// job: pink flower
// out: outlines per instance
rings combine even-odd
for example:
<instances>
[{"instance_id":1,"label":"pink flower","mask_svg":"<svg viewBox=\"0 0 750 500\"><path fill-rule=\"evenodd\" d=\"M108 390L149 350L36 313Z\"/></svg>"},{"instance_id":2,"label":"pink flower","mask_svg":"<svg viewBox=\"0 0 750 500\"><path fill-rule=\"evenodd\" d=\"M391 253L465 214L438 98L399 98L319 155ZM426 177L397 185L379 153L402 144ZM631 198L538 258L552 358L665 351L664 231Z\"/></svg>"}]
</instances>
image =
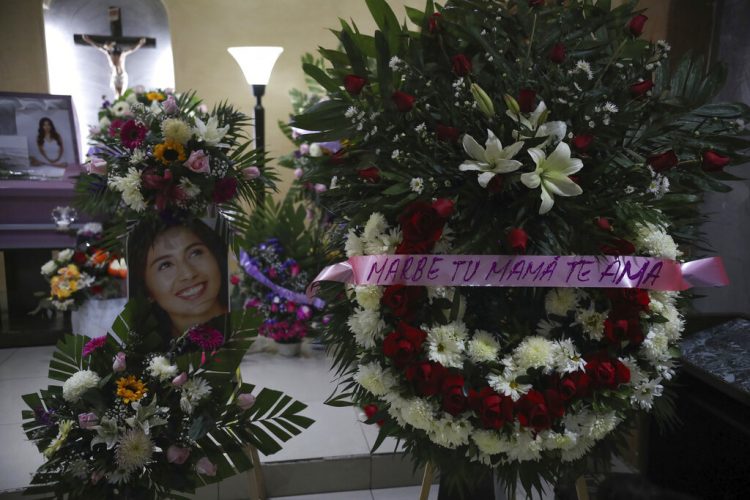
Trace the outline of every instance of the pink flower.
<instances>
[{"instance_id":1,"label":"pink flower","mask_svg":"<svg viewBox=\"0 0 750 500\"><path fill-rule=\"evenodd\" d=\"M295 277L299 275L301 271L299 264L295 262L296 263L291 264L290 268L290 272L292 277Z\"/></svg>"},{"instance_id":2,"label":"pink flower","mask_svg":"<svg viewBox=\"0 0 750 500\"><path fill-rule=\"evenodd\" d=\"M167 451L167 458L168 462L180 465L184 464L186 462L190 455L191 450L189 448L185 448L174 445L170 445Z\"/></svg>"},{"instance_id":3,"label":"pink flower","mask_svg":"<svg viewBox=\"0 0 750 500\"><path fill-rule=\"evenodd\" d=\"M251 408L254 404L256 400L255 396L251 394L247 393L242 394L238 395L236 403L242 410L247 410Z\"/></svg>"},{"instance_id":4,"label":"pink flower","mask_svg":"<svg viewBox=\"0 0 750 500\"><path fill-rule=\"evenodd\" d=\"M91 355L95 351L102 347L106 344L107 336L106 335L102 336L93 338L84 345L82 352L82 356L85 357Z\"/></svg>"},{"instance_id":5,"label":"pink flower","mask_svg":"<svg viewBox=\"0 0 750 500\"><path fill-rule=\"evenodd\" d=\"M110 124L108 132L110 136L110 137L114 137L119 134L121 129L124 125L125 121L121 119L114 119Z\"/></svg>"},{"instance_id":6,"label":"pink flower","mask_svg":"<svg viewBox=\"0 0 750 500\"><path fill-rule=\"evenodd\" d=\"M312 311L310 307L306 305L302 305L297 309L296 313L298 319L304 321L309 320L312 316Z\"/></svg>"},{"instance_id":7,"label":"pink flower","mask_svg":"<svg viewBox=\"0 0 750 500\"><path fill-rule=\"evenodd\" d=\"M210 172L210 167L209 156L202 150L198 150L191 152L191 153L188 159L184 164L187 168L196 173L209 174Z\"/></svg>"},{"instance_id":8,"label":"pink flower","mask_svg":"<svg viewBox=\"0 0 750 500\"><path fill-rule=\"evenodd\" d=\"M199 325L190 329L187 335L188 339L205 351L213 351L219 348L224 342L224 335L219 331L206 325Z\"/></svg>"},{"instance_id":9,"label":"pink flower","mask_svg":"<svg viewBox=\"0 0 750 500\"><path fill-rule=\"evenodd\" d=\"M294 175L296 179L300 179L302 177L303 173L303 169L299 168L298 168L294 170Z\"/></svg>"},{"instance_id":10,"label":"pink flower","mask_svg":"<svg viewBox=\"0 0 750 500\"><path fill-rule=\"evenodd\" d=\"M118 352L114 358L113 363L113 372L123 372L126 368L126 356L124 352Z\"/></svg>"},{"instance_id":11,"label":"pink flower","mask_svg":"<svg viewBox=\"0 0 750 500\"><path fill-rule=\"evenodd\" d=\"M258 178L261 174L260 169L256 166L251 166L242 170L242 175L245 180L252 180Z\"/></svg>"},{"instance_id":12,"label":"pink flower","mask_svg":"<svg viewBox=\"0 0 750 500\"><path fill-rule=\"evenodd\" d=\"M240 279L239 276L235 275L232 275L230 278L230 282L231 284L236 286L237 285L240 283Z\"/></svg>"},{"instance_id":13,"label":"pink flower","mask_svg":"<svg viewBox=\"0 0 750 500\"><path fill-rule=\"evenodd\" d=\"M260 299L257 298L247 299L244 305L245 310L246 309L251 307L254 308L258 308L262 303Z\"/></svg>"},{"instance_id":14,"label":"pink flower","mask_svg":"<svg viewBox=\"0 0 750 500\"><path fill-rule=\"evenodd\" d=\"M78 420L80 428L85 429L91 429L98 424L98 418L96 414L92 413L83 413L78 415Z\"/></svg>"},{"instance_id":15,"label":"pink flower","mask_svg":"<svg viewBox=\"0 0 750 500\"><path fill-rule=\"evenodd\" d=\"M107 162L97 157L91 157L89 161L84 166L87 173L92 174L105 175L107 171Z\"/></svg>"},{"instance_id":16,"label":"pink flower","mask_svg":"<svg viewBox=\"0 0 750 500\"><path fill-rule=\"evenodd\" d=\"M327 191L327 186L324 184L318 183L314 185L314 190L318 193L322 193L326 191Z\"/></svg>"},{"instance_id":17,"label":"pink flower","mask_svg":"<svg viewBox=\"0 0 750 500\"><path fill-rule=\"evenodd\" d=\"M289 313L294 313L297 307L295 303L293 302L287 302L285 306L286 306L286 311Z\"/></svg>"},{"instance_id":18,"label":"pink flower","mask_svg":"<svg viewBox=\"0 0 750 500\"><path fill-rule=\"evenodd\" d=\"M210 476L215 476L217 471L217 467L206 457L202 457L196 464L196 471L200 474Z\"/></svg>"},{"instance_id":19,"label":"pink flower","mask_svg":"<svg viewBox=\"0 0 750 500\"><path fill-rule=\"evenodd\" d=\"M124 146L130 149L134 149L141 145L147 133L148 129L143 125L133 120L128 120L122 127L120 131L120 137Z\"/></svg>"},{"instance_id":20,"label":"pink flower","mask_svg":"<svg viewBox=\"0 0 750 500\"><path fill-rule=\"evenodd\" d=\"M176 100L173 95L169 95L166 100L162 104L165 113L169 115L173 115L177 113L179 109Z\"/></svg>"},{"instance_id":21,"label":"pink flower","mask_svg":"<svg viewBox=\"0 0 750 500\"><path fill-rule=\"evenodd\" d=\"M186 372L182 372L181 374L177 376L172 380L172 384L176 387L180 387L186 383L188 379L187 373Z\"/></svg>"},{"instance_id":22,"label":"pink flower","mask_svg":"<svg viewBox=\"0 0 750 500\"><path fill-rule=\"evenodd\" d=\"M300 154L305 155L309 154L310 150L310 145L307 143L302 143L304 144L300 145L299 150Z\"/></svg>"}]
</instances>

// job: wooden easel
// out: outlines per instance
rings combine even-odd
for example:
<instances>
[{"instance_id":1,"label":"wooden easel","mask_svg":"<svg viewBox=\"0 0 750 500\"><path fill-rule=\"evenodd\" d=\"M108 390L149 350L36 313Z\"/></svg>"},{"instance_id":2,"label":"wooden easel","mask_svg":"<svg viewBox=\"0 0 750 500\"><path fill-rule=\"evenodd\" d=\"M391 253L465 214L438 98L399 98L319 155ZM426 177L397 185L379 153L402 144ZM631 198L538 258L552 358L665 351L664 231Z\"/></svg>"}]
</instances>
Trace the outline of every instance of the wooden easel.
<instances>
[{"instance_id":1,"label":"wooden easel","mask_svg":"<svg viewBox=\"0 0 750 500\"><path fill-rule=\"evenodd\" d=\"M434 472L432 464L428 462L425 467L420 493L419 500L428 500L429 493L431 488ZM577 500L588 500L590 499L586 482L584 476L581 476L576 480L575 485Z\"/></svg>"},{"instance_id":2,"label":"wooden easel","mask_svg":"<svg viewBox=\"0 0 750 500\"><path fill-rule=\"evenodd\" d=\"M252 470L247 472L248 476L250 495L253 500L267 500L267 495L261 465L261 463L257 449L255 447L248 445L247 450L252 462Z\"/></svg>"}]
</instances>

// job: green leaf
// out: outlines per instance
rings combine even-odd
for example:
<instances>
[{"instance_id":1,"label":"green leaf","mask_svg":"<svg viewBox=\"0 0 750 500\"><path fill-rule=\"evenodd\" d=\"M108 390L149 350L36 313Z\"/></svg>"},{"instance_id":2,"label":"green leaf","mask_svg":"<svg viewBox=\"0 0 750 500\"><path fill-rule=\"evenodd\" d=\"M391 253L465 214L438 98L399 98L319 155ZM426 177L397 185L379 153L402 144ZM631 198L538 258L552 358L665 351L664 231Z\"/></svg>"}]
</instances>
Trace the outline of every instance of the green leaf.
<instances>
[{"instance_id":1,"label":"green leaf","mask_svg":"<svg viewBox=\"0 0 750 500\"><path fill-rule=\"evenodd\" d=\"M328 76L324 70L312 64L306 63L303 66L303 70L318 83L328 91L334 93L338 92L340 89L339 83Z\"/></svg>"},{"instance_id":2,"label":"green leaf","mask_svg":"<svg viewBox=\"0 0 750 500\"><path fill-rule=\"evenodd\" d=\"M401 34L400 23L392 10L385 0L366 0L367 5L375 21L381 32L386 34L387 42L390 52L395 54L399 52L399 43Z\"/></svg>"}]
</instances>

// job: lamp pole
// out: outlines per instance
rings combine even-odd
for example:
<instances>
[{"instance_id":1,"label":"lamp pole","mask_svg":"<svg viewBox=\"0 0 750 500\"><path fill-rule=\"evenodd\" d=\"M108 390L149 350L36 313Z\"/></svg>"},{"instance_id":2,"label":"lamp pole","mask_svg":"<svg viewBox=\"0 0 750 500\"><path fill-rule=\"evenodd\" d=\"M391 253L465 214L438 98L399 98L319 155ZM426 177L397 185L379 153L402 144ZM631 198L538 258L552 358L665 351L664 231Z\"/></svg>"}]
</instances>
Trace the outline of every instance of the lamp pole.
<instances>
[{"instance_id":1,"label":"lamp pole","mask_svg":"<svg viewBox=\"0 0 750 500\"><path fill-rule=\"evenodd\" d=\"M264 95L266 86L261 84L252 84L253 94L256 99L256 103L254 107L254 134L255 148L259 150L263 153L265 152L265 112L262 103L262 98ZM260 162L264 162L263 158Z\"/></svg>"}]
</instances>

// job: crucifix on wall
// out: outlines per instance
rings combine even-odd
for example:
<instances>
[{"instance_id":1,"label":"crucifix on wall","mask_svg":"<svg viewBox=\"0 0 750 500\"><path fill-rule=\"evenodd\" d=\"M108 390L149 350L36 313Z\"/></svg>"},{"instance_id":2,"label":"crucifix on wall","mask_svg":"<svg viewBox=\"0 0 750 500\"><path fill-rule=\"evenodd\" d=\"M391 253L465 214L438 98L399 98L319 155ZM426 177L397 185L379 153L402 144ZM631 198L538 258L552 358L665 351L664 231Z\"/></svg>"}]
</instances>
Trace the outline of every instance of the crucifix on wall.
<instances>
[{"instance_id":1,"label":"crucifix on wall","mask_svg":"<svg viewBox=\"0 0 750 500\"><path fill-rule=\"evenodd\" d=\"M101 51L107 55L111 71L110 85L115 94L115 98L119 98L127 88L128 76L125 67L125 61L127 56L143 47L156 48L156 42L155 38L139 37L123 37L122 30L121 12L119 7L109 7L110 35L74 34L74 42L79 45L89 45Z\"/></svg>"}]
</instances>

